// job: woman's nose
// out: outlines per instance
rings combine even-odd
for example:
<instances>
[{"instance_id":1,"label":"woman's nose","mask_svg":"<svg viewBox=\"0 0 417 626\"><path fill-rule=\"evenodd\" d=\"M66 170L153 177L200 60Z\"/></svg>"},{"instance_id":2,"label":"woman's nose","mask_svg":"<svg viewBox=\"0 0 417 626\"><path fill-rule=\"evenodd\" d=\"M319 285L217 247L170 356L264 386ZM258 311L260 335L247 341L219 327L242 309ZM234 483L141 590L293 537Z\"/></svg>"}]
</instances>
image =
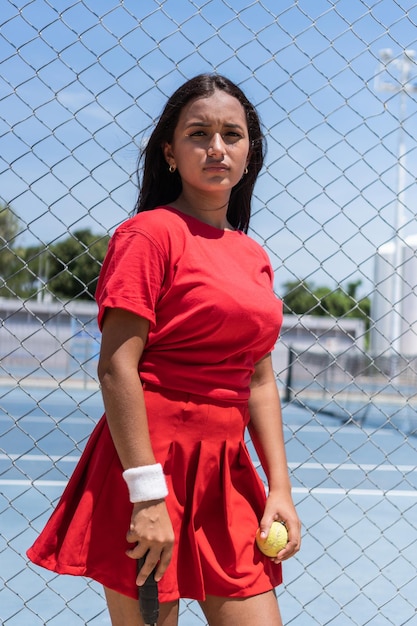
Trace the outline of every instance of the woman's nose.
<instances>
[{"instance_id":1,"label":"woman's nose","mask_svg":"<svg viewBox=\"0 0 417 626\"><path fill-rule=\"evenodd\" d=\"M224 143L220 133L216 133L211 139L207 152L208 156L221 155L225 154L224 153Z\"/></svg>"}]
</instances>

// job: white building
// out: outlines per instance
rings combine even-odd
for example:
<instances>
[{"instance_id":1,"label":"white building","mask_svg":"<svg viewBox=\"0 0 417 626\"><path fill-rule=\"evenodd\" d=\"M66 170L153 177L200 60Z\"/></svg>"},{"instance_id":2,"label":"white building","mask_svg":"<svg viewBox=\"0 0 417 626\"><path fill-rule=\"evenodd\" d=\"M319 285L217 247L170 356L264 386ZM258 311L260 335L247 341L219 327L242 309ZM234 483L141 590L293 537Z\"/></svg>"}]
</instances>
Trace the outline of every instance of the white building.
<instances>
[{"instance_id":1,"label":"white building","mask_svg":"<svg viewBox=\"0 0 417 626\"><path fill-rule=\"evenodd\" d=\"M373 321L370 338L371 346L371 353L376 356L393 352L393 346L398 353L403 356L410 356L417 355L417 235L413 235L399 242L400 252L397 259L396 243L389 242L378 249L376 254L374 278L375 288L372 300L371 317ZM396 267L398 262L398 271Z\"/></svg>"},{"instance_id":2,"label":"white building","mask_svg":"<svg viewBox=\"0 0 417 626\"><path fill-rule=\"evenodd\" d=\"M17 379L21 376L27 376L35 378L52 376L60 380L95 380L100 338L96 320L97 308L95 302L75 301L66 303L56 302L38 302L34 300L23 302L17 299L0 298L0 375L11 375ZM291 350L301 354L307 352L335 355L364 350L365 324L363 320L350 318L337 320L333 318L307 315L285 315L280 337L273 354L274 367L278 373L286 370Z\"/></svg>"}]
</instances>

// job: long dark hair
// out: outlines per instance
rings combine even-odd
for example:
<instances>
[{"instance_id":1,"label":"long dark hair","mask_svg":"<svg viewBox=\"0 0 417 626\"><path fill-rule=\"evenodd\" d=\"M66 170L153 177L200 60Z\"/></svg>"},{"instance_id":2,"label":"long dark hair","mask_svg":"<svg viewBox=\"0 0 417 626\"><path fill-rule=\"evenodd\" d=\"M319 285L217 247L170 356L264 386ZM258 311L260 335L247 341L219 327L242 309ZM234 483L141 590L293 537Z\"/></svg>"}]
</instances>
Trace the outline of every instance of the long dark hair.
<instances>
[{"instance_id":1,"label":"long dark hair","mask_svg":"<svg viewBox=\"0 0 417 626\"><path fill-rule=\"evenodd\" d=\"M217 74L201 74L191 79L178 88L168 101L151 136L139 158L138 177L140 178L141 163L143 162L142 180L139 186L140 190L135 209L137 213L152 209L157 206L169 204L177 199L183 189L179 172L170 173L161 147L166 143L172 143L174 133L182 109L192 99L211 96L215 90L221 90L238 100L245 110L250 144L250 160L248 164L248 171L232 190L229 202L227 217L230 223L234 228L247 232L249 225L251 210L251 200L254 186L264 159L264 139L258 114L241 89L228 79Z\"/></svg>"}]
</instances>

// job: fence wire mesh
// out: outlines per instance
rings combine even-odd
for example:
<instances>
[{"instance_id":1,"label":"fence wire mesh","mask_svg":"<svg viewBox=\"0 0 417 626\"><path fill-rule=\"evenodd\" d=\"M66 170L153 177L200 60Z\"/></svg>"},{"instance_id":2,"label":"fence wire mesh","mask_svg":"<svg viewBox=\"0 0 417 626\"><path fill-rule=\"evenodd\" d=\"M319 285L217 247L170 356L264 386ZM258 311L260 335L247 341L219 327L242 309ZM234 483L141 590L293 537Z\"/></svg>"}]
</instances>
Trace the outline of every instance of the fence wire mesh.
<instances>
[{"instance_id":1,"label":"fence wire mesh","mask_svg":"<svg viewBox=\"0 0 417 626\"><path fill-rule=\"evenodd\" d=\"M130 214L136 196L136 157L165 101L182 81L200 72L219 72L237 82L260 111L268 144L267 162L256 188L250 234L267 248L276 273L276 290L287 304L283 332L273 355L278 384L282 392L288 455L296 501L304 526L304 544L299 555L284 565L284 584L278 592L286 625L401 625L417 623L415 594L416 446L417 318L416 269L417 227L415 217L417 46L417 4L410 0L280 0L188 0L16 1L2 0L0 22L0 305L2 322L0 332L0 480L1 622L8 626L109 624L101 589L94 583L50 574L27 563L25 551L50 514L102 409L96 374L99 339L91 295L109 235ZM181 624L206 624L196 602L182 603Z\"/></svg>"}]
</instances>

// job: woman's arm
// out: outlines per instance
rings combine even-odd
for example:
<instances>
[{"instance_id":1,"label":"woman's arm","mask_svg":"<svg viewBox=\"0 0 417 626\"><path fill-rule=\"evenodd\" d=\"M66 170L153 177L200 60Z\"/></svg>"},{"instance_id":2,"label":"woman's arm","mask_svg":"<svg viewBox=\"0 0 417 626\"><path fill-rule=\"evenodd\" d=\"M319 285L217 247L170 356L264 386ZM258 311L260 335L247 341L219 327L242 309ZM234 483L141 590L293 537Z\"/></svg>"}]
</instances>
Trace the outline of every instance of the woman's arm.
<instances>
[{"instance_id":1,"label":"woman's arm","mask_svg":"<svg viewBox=\"0 0 417 626\"><path fill-rule=\"evenodd\" d=\"M280 400L272 364L271 356L267 355L256 366L251 383L251 393L249 401L250 422L248 428L254 445L268 480L269 492L263 518L260 523L261 532L267 535L271 525L274 520L284 521L288 529L289 541L286 548L281 551L276 561L282 561L292 556L299 550L301 542L301 525L292 500L285 448Z\"/></svg>"},{"instance_id":2,"label":"woman's arm","mask_svg":"<svg viewBox=\"0 0 417 626\"><path fill-rule=\"evenodd\" d=\"M108 309L104 317L98 372L107 420L113 441L124 469L155 464L155 460L150 439L143 391L138 372L138 366L147 338L150 323L146 320L122 309ZM140 543L127 553L130 557L138 559L149 550L149 554L137 580L141 585L159 561L155 579L160 580L171 558L174 535L164 499L137 503L133 503L133 508L130 528L127 533L127 541Z\"/></svg>"}]
</instances>

